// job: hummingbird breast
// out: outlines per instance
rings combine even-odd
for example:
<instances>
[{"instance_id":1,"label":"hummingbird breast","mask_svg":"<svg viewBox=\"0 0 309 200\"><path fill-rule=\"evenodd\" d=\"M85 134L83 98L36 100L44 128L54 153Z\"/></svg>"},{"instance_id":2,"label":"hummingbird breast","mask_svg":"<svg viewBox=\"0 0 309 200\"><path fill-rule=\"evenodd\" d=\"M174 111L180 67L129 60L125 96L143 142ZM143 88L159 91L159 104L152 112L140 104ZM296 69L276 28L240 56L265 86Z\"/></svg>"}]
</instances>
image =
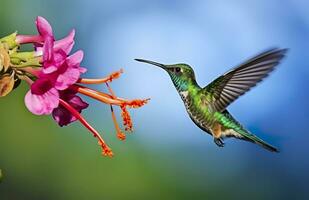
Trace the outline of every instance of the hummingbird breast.
<instances>
[{"instance_id":1,"label":"hummingbird breast","mask_svg":"<svg viewBox=\"0 0 309 200\"><path fill-rule=\"evenodd\" d=\"M210 127L212 127L215 122L215 118L213 116L213 112L209 109L207 101L204 100L199 98L195 98L186 91L187 92L180 92L180 95L184 103L186 110L188 113L193 122L200 128L210 134Z\"/></svg>"}]
</instances>

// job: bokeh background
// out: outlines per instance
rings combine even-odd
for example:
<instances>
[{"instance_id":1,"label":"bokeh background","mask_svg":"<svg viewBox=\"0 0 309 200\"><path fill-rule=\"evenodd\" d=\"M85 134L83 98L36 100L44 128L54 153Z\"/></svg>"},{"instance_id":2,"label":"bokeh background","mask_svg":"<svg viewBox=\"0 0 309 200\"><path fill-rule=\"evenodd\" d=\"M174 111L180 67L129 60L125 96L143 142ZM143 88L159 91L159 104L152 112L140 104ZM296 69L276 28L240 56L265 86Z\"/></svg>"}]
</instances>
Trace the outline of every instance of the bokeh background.
<instances>
[{"instance_id":1,"label":"bokeh background","mask_svg":"<svg viewBox=\"0 0 309 200\"><path fill-rule=\"evenodd\" d=\"M64 36L73 28L77 29L75 50L83 49L86 55L82 64L88 68L87 77L101 77L121 68L125 69L123 76L111 84L114 90L119 96L130 98L151 97L151 102L143 108L131 111L136 131L127 137L125 143L116 139L108 106L99 103L86 98L91 105L84 114L98 130L102 131L105 139L115 152L114 159L102 157L96 141L78 122L62 129L48 116L35 116L25 109L23 99L28 87L24 84L8 96L0 100L0 167L4 176L0 186L0 200L31 199L55 199L59 200L78 199L260 199L309 199L308 189L309 181L308 134L309 110L308 104L309 46L309 27L308 0L282 0L228 1L214 0L172 1L113 0L107 1L70 1L2 0L0 4L0 35L4 36L16 30L24 34L36 34L34 22L36 16L40 15L46 17L52 25L57 39ZM231 105L229 109L247 128L269 142L280 148L281 153L275 154L243 141L227 140L225 148L218 148L210 137L194 125L187 115L183 105L166 73L155 67L135 62L133 58L144 58L164 63L187 63L194 67L198 82L204 85L234 66L270 47L290 48L287 58L268 79Z\"/></svg>"}]
</instances>

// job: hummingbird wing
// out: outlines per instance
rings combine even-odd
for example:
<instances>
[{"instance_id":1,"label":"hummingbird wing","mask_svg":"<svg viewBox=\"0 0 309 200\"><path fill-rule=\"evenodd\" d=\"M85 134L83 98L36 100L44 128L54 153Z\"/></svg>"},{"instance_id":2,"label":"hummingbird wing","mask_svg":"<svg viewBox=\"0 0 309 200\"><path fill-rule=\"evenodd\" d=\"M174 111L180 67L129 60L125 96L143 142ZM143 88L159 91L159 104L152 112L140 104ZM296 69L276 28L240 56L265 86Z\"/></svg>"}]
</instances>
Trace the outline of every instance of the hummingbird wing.
<instances>
[{"instance_id":1,"label":"hummingbird wing","mask_svg":"<svg viewBox=\"0 0 309 200\"><path fill-rule=\"evenodd\" d=\"M286 55L287 49L279 49L275 48L264 52L256 56L251 59L227 72L223 75L219 77L201 90L210 94L213 98L213 102L211 103L215 110L220 112L226 110L224 109L239 97L248 91L264 78L268 76L270 72L274 70L275 66L277 66L282 58Z\"/></svg>"}]
</instances>

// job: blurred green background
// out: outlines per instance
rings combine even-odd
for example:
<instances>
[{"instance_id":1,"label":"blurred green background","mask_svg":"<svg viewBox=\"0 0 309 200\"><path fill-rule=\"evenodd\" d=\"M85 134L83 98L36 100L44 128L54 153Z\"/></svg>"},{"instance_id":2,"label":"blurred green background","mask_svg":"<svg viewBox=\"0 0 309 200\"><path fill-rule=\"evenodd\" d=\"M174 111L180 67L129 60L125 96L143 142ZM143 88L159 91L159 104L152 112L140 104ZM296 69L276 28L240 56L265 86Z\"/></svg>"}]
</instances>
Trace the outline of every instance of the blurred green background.
<instances>
[{"instance_id":1,"label":"blurred green background","mask_svg":"<svg viewBox=\"0 0 309 200\"><path fill-rule=\"evenodd\" d=\"M140 0L124 1L76 1L2 0L0 4L0 35L4 36L16 30L23 34L36 34L34 22L36 16L41 15L48 19L52 25L57 39L64 36L73 28L77 29L75 50L82 49L86 53L82 64L88 68L87 77L102 77L122 67L126 70L121 78L111 84L118 96L130 98L141 97L152 97L151 103L137 110L130 110L135 127L135 132L127 137L125 143L116 139L108 106L86 98L91 107L83 114L97 128L114 151L115 157L111 159L102 157L96 141L87 130L78 123L60 129L50 116L35 116L25 109L23 99L28 86L24 84L8 96L0 100L0 168L3 174L3 178L0 184L0 200L31 199L55 199L59 200L78 199L278 199L309 199L308 188L309 182L308 135L307 126L309 117L308 98L308 92L309 25L308 2L299 0L288 1L243 1L144 1ZM134 62L133 58L146 58L165 63L187 62L194 66L199 84L205 84L235 65L263 50L273 46L292 48L288 57L273 75L260 85L230 107L231 112L250 130L281 149L281 153L277 154L270 153L254 145L239 141L227 140L225 148L217 148L210 137L197 128L188 117L182 104L167 75L157 69Z\"/></svg>"}]
</instances>

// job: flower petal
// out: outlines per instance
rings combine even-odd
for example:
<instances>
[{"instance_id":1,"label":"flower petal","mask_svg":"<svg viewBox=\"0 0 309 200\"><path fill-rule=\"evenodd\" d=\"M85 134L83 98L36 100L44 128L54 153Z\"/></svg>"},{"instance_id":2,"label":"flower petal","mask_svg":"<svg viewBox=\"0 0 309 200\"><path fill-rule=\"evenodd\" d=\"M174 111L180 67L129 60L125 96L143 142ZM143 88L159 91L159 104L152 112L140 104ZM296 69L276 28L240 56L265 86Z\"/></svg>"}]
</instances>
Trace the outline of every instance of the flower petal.
<instances>
[{"instance_id":1,"label":"flower petal","mask_svg":"<svg viewBox=\"0 0 309 200\"><path fill-rule=\"evenodd\" d=\"M68 57L67 57L66 61L68 65L69 66L79 66L79 65L81 62L83 58L83 52L84 51L80 50L76 52L75 53Z\"/></svg>"},{"instance_id":2,"label":"flower petal","mask_svg":"<svg viewBox=\"0 0 309 200\"><path fill-rule=\"evenodd\" d=\"M67 56L67 55L64 51L60 50L56 51L58 52L53 52L53 59L48 61L45 61L43 64L43 73L48 74L54 72L59 69L62 64L64 63Z\"/></svg>"},{"instance_id":3,"label":"flower petal","mask_svg":"<svg viewBox=\"0 0 309 200\"><path fill-rule=\"evenodd\" d=\"M75 30L73 29L66 37L60 40L54 42L53 49L54 51L58 51L60 50L66 53L66 55L68 55L72 49L74 44L74 42ZM43 55L43 44L38 43L34 43L35 50L36 52L36 56L40 56Z\"/></svg>"},{"instance_id":4,"label":"flower petal","mask_svg":"<svg viewBox=\"0 0 309 200\"><path fill-rule=\"evenodd\" d=\"M54 39L51 37L46 37L44 42L43 49L43 62L52 61L53 57L53 47Z\"/></svg>"},{"instance_id":5,"label":"flower petal","mask_svg":"<svg viewBox=\"0 0 309 200\"><path fill-rule=\"evenodd\" d=\"M89 104L82 100L79 96L75 95L69 100L68 99L68 103L74 107L78 112L80 112L84 109L86 109L89 105Z\"/></svg>"},{"instance_id":6,"label":"flower petal","mask_svg":"<svg viewBox=\"0 0 309 200\"><path fill-rule=\"evenodd\" d=\"M76 117L74 117L68 110L67 111L64 107L60 106L56 108L55 108L52 113L52 115L54 119L59 125L60 127L65 126L77 120Z\"/></svg>"},{"instance_id":7,"label":"flower petal","mask_svg":"<svg viewBox=\"0 0 309 200\"><path fill-rule=\"evenodd\" d=\"M31 90L29 90L25 97L25 103L28 110L34 114L39 115L48 115L52 113L53 109L55 109L59 104L59 93L55 88L51 88L51 89L42 95L40 95L32 94Z\"/></svg>"},{"instance_id":8,"label":"flower petal","mask_svg":"<svg viewBox=\"0 0 309 200\"><path fill-rule=\"evenodd\" d=\"M80 76L80 72L78 68L70 67L68 67L66 71L61 74L59 74L55 83L55 88L59 90L64 90L68 88L70 86L77 82Z\"/></svg>"},{"instance_id":9,"label":"flower petal","mask_svg":"<svg viewBox=\"0 0 309 200\"><path fill-rule=\"evenodd\" d=\"M36 20L36 23L37 29L40 35L45 38L45 37L50 36L54 37L53 36L53 33L52 28L48 21L44 18L40 16L38 16Z\"/></svg>"},{"instance_id":10,"label":"flower petal","mask_svg":"<svg viewBox=\"0 0 309 200\"><path fill-rule=\"evenodd\" d=\"M48 77L40 75L41 77L38 78L31 86L31 93L37 95L42 95L44 94L53 88L53 81L49 78L51 77Z\"/></svg>"},{"instance_id":11,"label":"flower petal","mask_svg":"<svg viewBox=\"0 0 309 200\"><path fill-rule=\"evenodd\" d=\"M45 63L44 66L45 67L41 70L46 74L48 74L54 72L58 69L56 65L53 64L55 63Z\"/></svg>"},{"instance_id":12,"label":"flower petal","mask_svg":"<svg viewBox=\"0 0 309 200\"><path fill-rule=\"evenodd\" d=\"M55 64L59 66L61 65L66 61L67 55L64 50L58 49L60 50L54 51L54 62L57 63Z\"/></svg>"},{"instance_id":13,"label":"flower petal","mask_svg":"<svg viewBox=\"0 0 309 200\"><path fill-rule=\"evenodd\" d=\"M66 37L62 39L55 42L54 45L54 51L56 51L60 49L66 53L68 55L72 49L74 44L74 42L75 30L73 29Z\"/></svg>"},{"instance_id":14,"label":"flower petal","mask_svg":"<svg viewBox=\"0 0 309 200\"><path fill-rule=\"evenodd\" d=\"M78 67L78 68L80 72L80 73L84 73L88 70L86 68L82 67Z\"/></svg>"},{"instance_id":15,"label":"flower petal","mask_svg":"<svg viewBox=\"0 0 309 200\"><path fill-rule=\"evenodd\" d=\"M82 100L79 96L75 95L75 92L70 90L66 90L61 92L60 91L60 95L61 99L65 101L73 107L77 112L81 113L83 109L87 108L88 106L88 104ZM66 109L64 107L60 105L60 106L53 110L52 114L54 119L54 120L58 122L59 126L64 126L77 120L77 118L73 115Z\"/></svg>"}]
</instances>

